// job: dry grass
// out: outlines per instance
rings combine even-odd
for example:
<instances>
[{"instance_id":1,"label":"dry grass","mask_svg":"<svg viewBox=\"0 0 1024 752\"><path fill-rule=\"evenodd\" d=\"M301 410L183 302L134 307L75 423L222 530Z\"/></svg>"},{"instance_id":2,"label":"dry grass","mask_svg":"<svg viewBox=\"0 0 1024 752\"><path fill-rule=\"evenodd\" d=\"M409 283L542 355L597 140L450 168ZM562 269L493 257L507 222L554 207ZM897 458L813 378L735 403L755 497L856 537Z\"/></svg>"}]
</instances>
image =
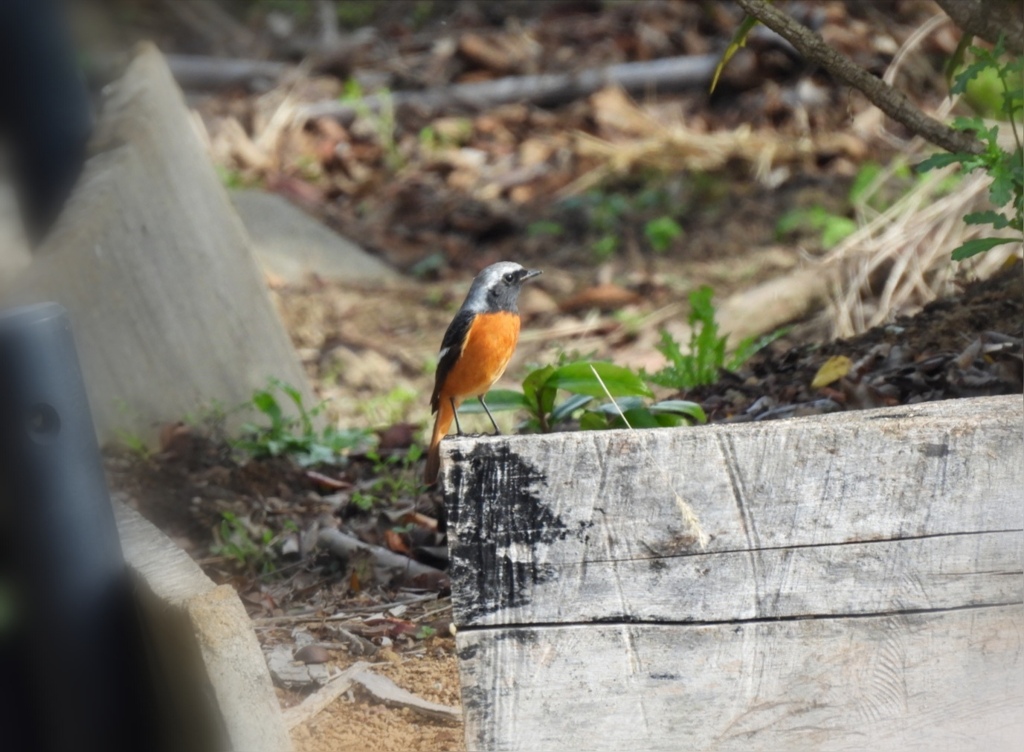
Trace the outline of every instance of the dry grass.
<instances>
[{"instance_id":1,"label":"dry grass","mask_svg":"<svg viewBox=\"0 0 1024 752\"><path fill-rule=\"evenodd\" d=\"M941 189L949 169L927 175L888 209L871 217L863 217L860 228L837 245L821 262L833 281L829 314L833 336L847 337L892 320L899 315L912 314L934 299L955 293L957 281L988 277L1002 266L1010 256L1021 256L1021 244L1007 244L958 264L950 262L950 251L965 241L981 235L984 228L965 224L962 217L987 205L988 176L976 173L964 177L952 191L943 196Z\"/></svg>"}]
</instances>

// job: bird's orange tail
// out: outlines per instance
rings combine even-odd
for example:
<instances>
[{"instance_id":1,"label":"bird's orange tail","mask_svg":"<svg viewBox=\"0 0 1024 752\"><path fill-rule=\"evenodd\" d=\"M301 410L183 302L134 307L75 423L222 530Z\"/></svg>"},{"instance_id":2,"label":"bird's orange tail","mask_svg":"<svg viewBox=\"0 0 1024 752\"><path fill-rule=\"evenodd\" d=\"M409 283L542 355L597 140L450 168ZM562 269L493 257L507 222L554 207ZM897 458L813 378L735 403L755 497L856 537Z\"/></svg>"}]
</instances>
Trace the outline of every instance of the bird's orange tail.
<instances>
[{"instance_id":1,"label":"bird's orange tail","mask_svg":"<svg viewBox=\"0 0 1024 752\"><path fill-rule=\"evenodd\" d=\"M450 399L442 398L439 402L437 415L428 452L424 480L429 485L436 483L438 477L440 464L439 447L441 440L448 432L454 417L454 411Z\"/></svg>"}]
</instances>

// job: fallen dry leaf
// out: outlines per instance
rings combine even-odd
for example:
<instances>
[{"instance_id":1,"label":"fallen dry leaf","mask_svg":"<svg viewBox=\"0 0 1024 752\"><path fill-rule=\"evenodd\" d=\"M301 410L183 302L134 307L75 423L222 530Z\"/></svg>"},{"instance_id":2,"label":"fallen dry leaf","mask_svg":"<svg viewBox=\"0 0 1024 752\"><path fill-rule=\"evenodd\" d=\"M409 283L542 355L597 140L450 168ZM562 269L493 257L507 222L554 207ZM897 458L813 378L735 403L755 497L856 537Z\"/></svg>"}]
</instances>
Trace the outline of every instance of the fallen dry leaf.
<instances>
[{"instance_id":1,"label":"fallen dry leaf","mask_svg":"<svg viewBox=\"0 0 1024 752\"><path fill-rule=\"evenodd\" d=\"M604 312L615 311L627 305L637 303L641 297L636 293L613 283L604 283L586 289L562 302L559 307L564 313L573 313L595 308Z\"/></svg>"},{"instance_id":2,"label":"fallen dry leaf","mask_svg":"<svg viewBox=\"0 0 1024 752\"><path fill-rule=\"evenodd\" d=\"M818 370L811 384L812 388L818 389L829 385L848 374L852 367L853 363L851 359L844 355L830 357Z\"/></svg>"}]
</instances>

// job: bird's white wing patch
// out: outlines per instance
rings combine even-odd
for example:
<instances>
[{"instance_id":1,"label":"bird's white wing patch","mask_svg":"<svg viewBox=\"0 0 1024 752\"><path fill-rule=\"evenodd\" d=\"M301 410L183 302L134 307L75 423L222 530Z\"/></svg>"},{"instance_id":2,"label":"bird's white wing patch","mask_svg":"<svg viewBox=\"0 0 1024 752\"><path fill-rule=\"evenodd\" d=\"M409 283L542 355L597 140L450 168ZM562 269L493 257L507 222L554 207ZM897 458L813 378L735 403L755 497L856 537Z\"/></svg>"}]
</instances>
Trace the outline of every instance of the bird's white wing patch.
<instances>
[{"instance_id":1,"label":"bird's white wing patch","mask_svg":"<svg viewBox=\"0 0 1024 752\"><path fill-rule=\"evenodd\" d=\"M450 349L450 347L445 347L440 350L438 357L440 359L444 357Z\"/></svg>"}]
</instances>

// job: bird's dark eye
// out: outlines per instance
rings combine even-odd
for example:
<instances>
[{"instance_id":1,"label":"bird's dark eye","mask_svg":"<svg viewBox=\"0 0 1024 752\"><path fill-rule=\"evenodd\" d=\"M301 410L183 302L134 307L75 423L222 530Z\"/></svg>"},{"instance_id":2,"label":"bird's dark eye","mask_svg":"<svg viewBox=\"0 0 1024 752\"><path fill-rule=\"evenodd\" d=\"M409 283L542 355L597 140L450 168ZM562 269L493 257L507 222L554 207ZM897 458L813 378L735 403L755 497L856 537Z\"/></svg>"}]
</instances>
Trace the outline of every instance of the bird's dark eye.
<instances>
[{"instance_id":1,"label":"bird's dark eye","mask_svg":"<svg viewBox=\"0 0 1024 752\"><path fill-rule=\"evenodd\" d=\"M511 284L515 280L515 276L514 273L509 273L505 274L503 278L506 283Z\"/></svg>"}]
</instances>

